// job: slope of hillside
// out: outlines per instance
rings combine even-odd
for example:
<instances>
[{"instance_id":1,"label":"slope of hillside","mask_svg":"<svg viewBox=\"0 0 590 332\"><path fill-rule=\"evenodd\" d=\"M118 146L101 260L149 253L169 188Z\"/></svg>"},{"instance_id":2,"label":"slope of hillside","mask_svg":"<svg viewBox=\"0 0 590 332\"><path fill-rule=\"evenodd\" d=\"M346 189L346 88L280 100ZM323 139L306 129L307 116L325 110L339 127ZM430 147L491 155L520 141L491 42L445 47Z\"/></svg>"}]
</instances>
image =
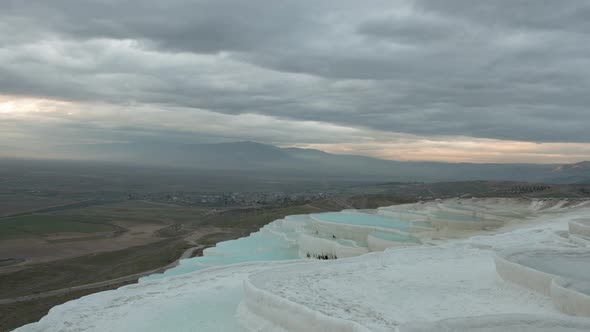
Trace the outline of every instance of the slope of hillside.
<instances>
[{"instance_id":1,"label":"slope of hillside","mask_svg":"<svg viewBox=\"0 0 590 332\"><path fill-rule=\"evenodd\" d=\"M556 167L551 170L551 173L557 181L565 183L590 183L590 161L583 161L578 163L568 164L561 165Z\"/></svg>"},{"instance_id":2,"label":"slope of hillside","mask_svg":"<svg viewBox=\"0 0 590 332\"><path fill-rule=\"evenodd\" d=\"M553 173L577 172L589 172L590 170L590 161L584 161L576 163L560 165L552 170Z\"/></svg>"}]
</instances>

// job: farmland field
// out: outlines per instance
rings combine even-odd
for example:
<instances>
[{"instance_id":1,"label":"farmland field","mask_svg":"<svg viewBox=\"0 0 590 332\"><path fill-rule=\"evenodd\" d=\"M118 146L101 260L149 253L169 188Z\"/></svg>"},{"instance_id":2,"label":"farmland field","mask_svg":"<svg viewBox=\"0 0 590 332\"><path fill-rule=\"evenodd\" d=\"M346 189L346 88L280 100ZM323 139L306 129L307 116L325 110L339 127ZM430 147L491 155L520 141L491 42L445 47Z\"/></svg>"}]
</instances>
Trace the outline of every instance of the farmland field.
<instances>
[{"instance_id":1,"label":"farmland field","mask_svg":"<svg viewBox=\"0 0 590 332\"><path fill-rule=\"evenodd\" d=\"M0 240L2 240L40 236L58 233L92 233L116 231L117 227L104 223L100 223L100 220L87 217L44 215L31 215L29 216L24 216L0 219Z\"/></svg>"}]
</instances>

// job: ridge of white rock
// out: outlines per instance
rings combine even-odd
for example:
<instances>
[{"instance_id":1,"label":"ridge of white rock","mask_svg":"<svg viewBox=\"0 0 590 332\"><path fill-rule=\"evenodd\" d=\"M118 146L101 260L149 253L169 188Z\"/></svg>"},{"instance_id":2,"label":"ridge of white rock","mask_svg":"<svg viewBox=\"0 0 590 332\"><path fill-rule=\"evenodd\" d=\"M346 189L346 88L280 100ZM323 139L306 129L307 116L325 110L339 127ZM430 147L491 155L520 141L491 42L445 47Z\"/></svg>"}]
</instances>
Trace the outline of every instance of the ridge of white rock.
<instances>
[{"instance_id":1,"label":"ridge of white rock","mask_svg":"<svg viewBox=\"0 0 590 332\"><path fill-rule=\"evenodd\" d=\"M590 218L585 218L583 219L575 220L571 221L568 225L569 229L568 229L570 234L579 236L584 238L590 240Z\"/></svg>"},{"instance_id":2,"label":"ridge of white rock","mask_svg":"<svg viewBox=\"0 0 590 332\"><path fill-rule=\"evenodd\" d=\"M512 314L494 315L479 317L471 317L455 319L450 319L433 322L410 323L400 327L398 332L417 332L432 331L441 332L464 331L483 332L506 331L531 332L553 332L557 331L570 332L581 332L588 331L588 322L582 319L566 318L568 319L552 318L548 318L544 316L534 315Z\"/></svg>"},{"instance_id":3,"label":"ridge of white rock","mask_svg":"<svg viewBox=\"0 0 590 332\"><path fill-rule=\"evenodd\" d=\"M584 315L586 308L585 297L571 296L571 292L584 295L587 284L573 272L568 275L552 274L548 292L500 278L494 260L508 252L524 252L524 267L541 272L556 260L529 259L529 252L580 252L587 251L568 230L570 224L590 215L590 202L581 200L492 199L453 199L388 207L372 211L350 211L309 216L290 216L272 223L246 238L222 243L206 251L206 257L188 259L164 274L151 276L137 284L110 291L93 294L55 307L39 322L25 326L17 331L293 331L468 331L503 332L509 330L532 331L590 331L590 318L573 317L567 314ZM302 259L309 256L328 260ZM567 299L562 303L555 299Z\"/></svg>"}]
</instances>

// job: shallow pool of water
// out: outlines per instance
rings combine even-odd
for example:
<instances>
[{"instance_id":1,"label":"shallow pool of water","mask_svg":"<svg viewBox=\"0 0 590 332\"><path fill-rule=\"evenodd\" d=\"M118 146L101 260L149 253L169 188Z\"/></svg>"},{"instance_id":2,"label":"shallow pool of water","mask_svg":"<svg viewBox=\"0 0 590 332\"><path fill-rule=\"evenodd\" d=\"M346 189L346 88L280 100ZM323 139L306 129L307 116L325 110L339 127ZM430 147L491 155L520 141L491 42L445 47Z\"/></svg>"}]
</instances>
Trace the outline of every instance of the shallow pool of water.
<instances>
[{"instance_id":1,"label":"shallow pool of water","mask_svg":"<svg viewBox=\"0 0 590 332\"><path fill-rule=\"evenodd\" d=\"M378 215L362 213L322 213L318 214L313 214L312 217L323 221L342 224L356 225L374 227L387 228L405 231L409 231L409 225L408 223L397 219L389 218Z\"/></svg>"},{"instance_id":2,"label":"shallow pool of water","mask_svg":"<svg viewBox=\"0 0 590 332\"><path fill-rule=\"evenodd\" d=\"M419 241L418 239L412 236L393 233L384 232L376 231L377 232L372 232L370 235L383 240L398 242L405 242L418 243Z\"/></svg>"},{"instance_id":3,"label":"shallow pool of water","mask_svg":"<svg viewBox=\"0 0 590 332\"><path fill-rule=\"evenodd\" d=\"M515 256L514 259L520 264L544 272L580 281L590 282L590 253L586 254L563 253L551 252L535 252L531 253L525 253Z\"/></svg>"},{"instance_id":4,"label":"shallow pool of water","mask_svg":"<svg viewBox=\"0 0 590 332\"><path fill-rule=\"evenodd\" d=\"M298 248L292 242L287 240L288 236L279 233L271 232L263 228L263 229L246 237L235 240L227 241L218 243L215 247L205 250L204 256L181 260L179 265L160 274L154 274L140 279L140 281L148 281L174 275L184 274L210 267L248 262L261 261L274 261L300 258L298 257Z\"/></svg>"}]
</instances>

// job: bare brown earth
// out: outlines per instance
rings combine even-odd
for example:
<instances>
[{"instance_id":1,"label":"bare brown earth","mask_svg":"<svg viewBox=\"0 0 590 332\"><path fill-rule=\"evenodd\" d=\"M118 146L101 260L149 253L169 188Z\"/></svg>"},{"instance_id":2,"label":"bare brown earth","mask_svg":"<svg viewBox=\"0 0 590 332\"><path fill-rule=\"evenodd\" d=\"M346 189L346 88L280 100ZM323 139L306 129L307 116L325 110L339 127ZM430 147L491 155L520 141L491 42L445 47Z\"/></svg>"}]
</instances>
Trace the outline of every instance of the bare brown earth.
<instances>
[{"instance_id":1,"label":"bare brown earth","mask_svg":"<svg viewBox=\"0 0 590 332\"><path fill-rule=\"evenodd\" d=\"M127 227L127 231L120 234L104 233L97 233L90 235L83 233L57 233L38 238L7 240L0 242L0 257L11 257L18 258L19 263L0 267L0 274L18 271L39 263L45 263L92 254L122 250L127 248L136 247L160 241L162 237L157 235L157 231L163 228L160 224L134 224L130 225L123 222L116 222L122 227ZM198 229L192 229L182 238L189 244L199 244L201 238L219 235L223 238L228 235L232 237L246 234L251 230L244 231L231 228L209 227L203 227ZM210 245L211 240L204 240Z\"/></svg>"},{"instance_id":2,"label":"bare brown earth","mask_svg":"<svg viewBox=\"0 0 590 332\"><path fill-rule=\"evenodd\" d=\"M154 232L162 227L161 225L151 224L146 224L129 227L126 232L119 235L108 233L95 233L91 235L83 233L55 233L48 236L30 238L25 240L19 239L2 241L0 245L0 257L16 257L26 260L22 263L11 267L0 268L0 273L23 268L29 265L45 262L49 262L68 258L82 256L88 254L119 250L131 247L138 246L158 241L158 237L154 235Z\"/></svg>"},{"instance_id":3,"label":"bare brown earth","mask_svg":"<svg viewBox=\"0 0 590 332\"><path fill-rule=\"evenodd\" d=\"M201 256L206 246L202 245L189 248L175 261L165 266L155 269L116 278L97 282L84 284L76 286L52 290L40 293L36 292L33 294L8 298L0 299L0 305L7 304L11 304L19 302L26 302L40 299L50 297L60 296L68 293L106 287L135 281L142 277L157 273L161 273L178 265L180 260L197 256ZM201 254L193 255L196 252Z\"/></svg>"},{"instance_id":4,"label":"bare brown earth","mask_svg":"<svg viewBox=\"0 0 590 332\"><path fill-rule=\"evenodd\" d=\"M61 218L76 221L83 225L107 225L113 230L105 232L66 232L62 231L54 232L49 229L26 229L21 233L17 233L12 237L0 238L0 259L14 259L22 262L17 264L7 265L0 265L0 274L16 271L38 263L44 263L91 254L120 250L132 247L136 247L156 242L166 237L174 237L183 234L179 232L169 231L164 234L157 233L178 223L175 217L181 216L189 220L203 213L197 209L189 209L181 207L156 205L143 202L122 202L100 206L92 206L63 210L52 211L47 213L34 213L29 216L49 216L57 220ZM219 230L197 229L190 229L183 233L198 237ZM0 218L0 233L5 226L6 231L11 231L10 226L6 226L6 221L11 218ZM28 215L17 217L26 221Z\"/></svg>"}]
</instances>

